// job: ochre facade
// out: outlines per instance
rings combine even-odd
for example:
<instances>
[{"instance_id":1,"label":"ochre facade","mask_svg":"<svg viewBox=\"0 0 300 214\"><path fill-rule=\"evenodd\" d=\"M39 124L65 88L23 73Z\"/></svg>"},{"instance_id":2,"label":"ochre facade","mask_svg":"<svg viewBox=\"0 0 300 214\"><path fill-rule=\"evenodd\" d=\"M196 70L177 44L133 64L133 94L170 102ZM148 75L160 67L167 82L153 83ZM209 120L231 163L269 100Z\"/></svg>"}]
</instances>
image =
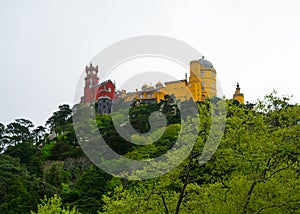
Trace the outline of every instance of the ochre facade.
<instances>
[{"instance_id":1,"label":"ochre facade","mask_svg":"<svg viewBox=\"0 0 300 214\"><path fill-rule=\"evenodd\" d=\"M132 102L133 100L147 102L159 102L164 100L165 95L169 95L173 96L177 100L181 100L181 101L193 99L195 101L203 101L207 98L209 98L217 96L216 79L216 71L211 62L210 62L202 57L202 59L190 62L190 75L188 80L187 75L186 75L185 79L176 81L169 82L165 82L164 85L159 81L155 86L148 86L146 83L142 86L141 91L126 93L126 91L122 91L121 97L123 98L125 102Z\"/></svg>"}]
</instances>

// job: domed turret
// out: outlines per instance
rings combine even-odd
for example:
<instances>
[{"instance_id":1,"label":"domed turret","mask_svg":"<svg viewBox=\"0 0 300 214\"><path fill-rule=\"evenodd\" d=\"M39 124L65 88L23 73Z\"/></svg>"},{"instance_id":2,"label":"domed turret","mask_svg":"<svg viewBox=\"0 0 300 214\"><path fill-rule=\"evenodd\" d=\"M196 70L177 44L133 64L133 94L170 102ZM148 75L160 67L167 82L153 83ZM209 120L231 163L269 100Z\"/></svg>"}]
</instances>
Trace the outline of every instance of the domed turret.
<instances>
[{"instance_id":1,"label":"domed turret","mask_svg":"<svg viewBox=\"0 0 300 214\"><path fill-rule=\"evenodd\" d=\"M162 81L158 81L155 86L157 88L162 88L163 86L164 85L160 82Z\"/></svg>"},{"instance_id":2,"label":"domed turret","mask_svg":"<svg viewBox=\"0 0 300 214\"><path fill-rule=\"evenodd\" d=\"M143 91L148 88L148 85L145 83L144 83L141 89L143 90L141 91Z\"/></svg>"},{"instance_id":3,"label":"domed turret","mask_svg":"<svg viewBox=\"0 0 300 214\"><path fill-rule=\"evenodd\" d=\"M213 64L209 61L204 58L204 56L202 56L202 59L199 59L199 63L208 68L213 68Z\"/></svg>"}]
</instances>

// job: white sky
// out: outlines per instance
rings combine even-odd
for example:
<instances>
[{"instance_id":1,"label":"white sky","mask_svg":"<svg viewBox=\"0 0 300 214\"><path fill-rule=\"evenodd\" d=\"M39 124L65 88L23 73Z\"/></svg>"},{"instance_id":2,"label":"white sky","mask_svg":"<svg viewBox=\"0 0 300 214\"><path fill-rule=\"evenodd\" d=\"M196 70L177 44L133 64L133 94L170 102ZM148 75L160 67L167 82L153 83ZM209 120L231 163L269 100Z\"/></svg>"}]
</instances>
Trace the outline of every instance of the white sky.
<instances>
[{"instance_id":1,"label":"white sky","mask_svg":"<svg viewBox=\"0 0 300 214\"><path fill-rule=\"evenodd\" d=\"M17 118L27 118L33 121L36 125L44 124L60 104L68 103L72 105L76 86L79 78L86 64L103 49L120 40L141 35L160 35L172 37L184 41L195 48L213 63L222 86L223 91L227 98L231 98L238 81L247 101L254 102L275 89L281 94L288 95L294 95L293 102L300 102L299 66L300 48L300 1L258 0L247 1L243 0L209 0L205 1L197 0L169 0L121 0L117 1L91 0L80 1L70 0L28 0L24 1L8 0L0 0L0 60L1 70L0 77L1 113L0 122L6 124Z\"/></svg>"}]
</instances>

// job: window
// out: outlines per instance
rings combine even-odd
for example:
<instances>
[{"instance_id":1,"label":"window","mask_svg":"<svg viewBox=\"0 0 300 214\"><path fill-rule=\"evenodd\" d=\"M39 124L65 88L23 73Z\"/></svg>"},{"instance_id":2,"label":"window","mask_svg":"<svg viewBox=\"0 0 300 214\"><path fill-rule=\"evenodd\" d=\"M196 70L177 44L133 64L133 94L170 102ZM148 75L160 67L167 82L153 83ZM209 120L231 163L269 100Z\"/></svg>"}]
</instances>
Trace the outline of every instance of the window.
<instances>
[{"instance_id":1,"label":"window","mask_svg":"<svg viewBox=\"0 0 300 214\"><path fill-rule=\"evenodd\" d=\"M215 86L214 82L212 82L212 88L216 87Z\"/></svg>"},{"instance_id":2,"label":"window","mask_svg":"<svg viewBox=\"0 0 300 214\"><path fill-rule=\"evenodd\" d=\"M205 82L203 80L201 83L202 86L205 86Z\"/></svg>"},{"instance_id":3,"label":"window","mask_svg":"<svg viewBox=\"0 0 300 214\"><path fill-rule=\"evenodd\" d=\"M212 77L216 76L215 75L214 71L212 71Z\"/></svg>"},{"instance_id":4,"label":"window","mask_svg":"<svg viewBox=\"0 0 300 214\"><path fill-rule=\"evenodd\" d=\"M192 84L189 84L190 89L192 86Z\"/></svg>"},{"instance_id":5,"label":"window","mask_svg":"<svg viewBox=\"0 0 300 214\"><path fill-rule=\"evenodd\" d=\"M204 71L201 71L201 75L203 78L204 74Z\"/></svg>"},{"instance_id":6,"label":"window","mask_svg":"<svg viewBox=\"0 0 300 214\"><path fill-rule=\"evenodd\" d=\"M202 92L206 91L205 90L203 86L202 88Z\"/></svg>"}]
</instances>

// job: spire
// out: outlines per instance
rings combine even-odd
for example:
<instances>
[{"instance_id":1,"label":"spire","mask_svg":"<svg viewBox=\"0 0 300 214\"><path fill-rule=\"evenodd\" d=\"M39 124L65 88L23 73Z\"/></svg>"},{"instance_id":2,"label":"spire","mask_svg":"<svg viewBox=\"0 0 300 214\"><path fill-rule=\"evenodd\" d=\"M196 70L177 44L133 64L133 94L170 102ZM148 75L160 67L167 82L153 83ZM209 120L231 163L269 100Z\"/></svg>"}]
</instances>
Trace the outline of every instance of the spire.
<instances>
[{"instance_id":1,"label":"spire","mask_svg":"<svg viewBox=\"0 0 300 214\"><path fill-rule=\"evenodd\" d=\"M240 92L240 88L239 83L237 83L236 90L236 92L234 93L239 94Z\"/></svg>"},{"instance_id":2,"label":"spire","mask_svg":"<svg viewBox=\"0 0 300 214\"><path fill-rule=\"evenodd\" d=\"M233 96L233 99L237 100L238 101L240 102L238 103L244 103L244 94L240 92L240 87L239 83L237 83L235 92Z\"/></svg>"}]
</instances>

